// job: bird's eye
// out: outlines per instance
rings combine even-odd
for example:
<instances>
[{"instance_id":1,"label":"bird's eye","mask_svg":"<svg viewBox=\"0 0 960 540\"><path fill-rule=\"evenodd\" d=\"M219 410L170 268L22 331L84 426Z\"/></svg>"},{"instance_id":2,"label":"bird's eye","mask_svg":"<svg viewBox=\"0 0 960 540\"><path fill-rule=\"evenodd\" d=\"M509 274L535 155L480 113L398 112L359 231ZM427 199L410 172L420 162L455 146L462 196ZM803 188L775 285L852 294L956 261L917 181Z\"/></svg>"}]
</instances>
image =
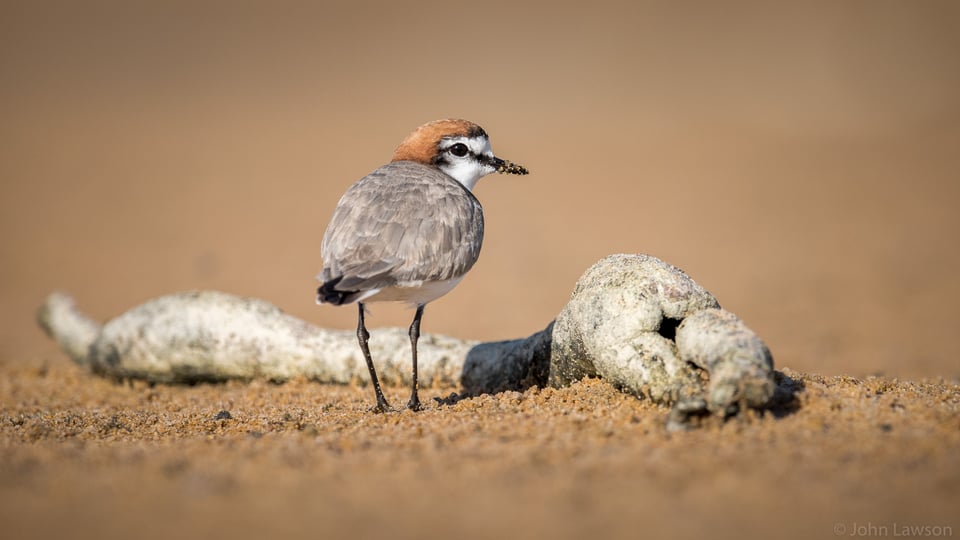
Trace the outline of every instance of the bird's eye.
<instances>
[{"instance_id":1,"label":"bird's eye","mask_svg":"<svg viewBox=\"0 0 960 540\"><path fill-rule=\"evenodd\" d=\"M469 151L468 147L462 143L457 143L449 148L448 151L455 156L459 157L463 157L467 155Z\"/></svg>"}]
</instances>

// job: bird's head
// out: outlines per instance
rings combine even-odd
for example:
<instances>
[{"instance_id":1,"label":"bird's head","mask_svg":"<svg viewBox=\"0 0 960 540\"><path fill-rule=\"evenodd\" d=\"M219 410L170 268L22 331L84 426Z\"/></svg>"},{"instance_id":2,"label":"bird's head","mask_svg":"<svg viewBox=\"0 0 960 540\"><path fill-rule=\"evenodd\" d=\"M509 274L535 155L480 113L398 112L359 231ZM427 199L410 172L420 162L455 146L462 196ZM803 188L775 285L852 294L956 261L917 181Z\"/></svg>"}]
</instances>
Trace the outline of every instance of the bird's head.
<instances>
[{"instance_id":1,"label":"bird's head","mask_svg":"<svg viewBox=\"0 0 960 540\"><path fill-rule=\"evenodd\" d=\"M469 121L456 119L445 119L424 124L412 132L396 149L392 161L413 161L436 167L471 190L479 179L494 172L509 174L525 175L529 173L525 167L497 157L493 153L487 133L479 126Z\"/></svg>"}]
</instances>

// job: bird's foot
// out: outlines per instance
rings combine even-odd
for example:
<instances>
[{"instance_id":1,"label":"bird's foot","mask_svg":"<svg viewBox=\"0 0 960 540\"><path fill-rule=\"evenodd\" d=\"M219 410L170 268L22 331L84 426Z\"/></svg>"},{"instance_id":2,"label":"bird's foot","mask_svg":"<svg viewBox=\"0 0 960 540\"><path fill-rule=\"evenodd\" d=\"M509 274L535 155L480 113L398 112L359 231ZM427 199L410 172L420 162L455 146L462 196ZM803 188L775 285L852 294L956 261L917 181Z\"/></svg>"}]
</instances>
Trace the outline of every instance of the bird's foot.
<instances>
[{"instance_id":1,"label":"bird's foot","mask_svg":"<svg viewBox=\"0 0 960 540\"><path fill-rule=\"evenodd\" d=\"M423 410L420 400L416 394L413 394L405 407L410 410L415 412Z\"/></svg>"},{"instance_id":2,"label":"bird's foot","mask_svg":"<svg viewBox=\"0 0 960 540\"><path fill-rule=\"evenodd\" d=\"M370 409L370 412L377 413L382 413L393 412L394 410L385 399L378 399L377 404Z\"/></svg>"}]
</instances>

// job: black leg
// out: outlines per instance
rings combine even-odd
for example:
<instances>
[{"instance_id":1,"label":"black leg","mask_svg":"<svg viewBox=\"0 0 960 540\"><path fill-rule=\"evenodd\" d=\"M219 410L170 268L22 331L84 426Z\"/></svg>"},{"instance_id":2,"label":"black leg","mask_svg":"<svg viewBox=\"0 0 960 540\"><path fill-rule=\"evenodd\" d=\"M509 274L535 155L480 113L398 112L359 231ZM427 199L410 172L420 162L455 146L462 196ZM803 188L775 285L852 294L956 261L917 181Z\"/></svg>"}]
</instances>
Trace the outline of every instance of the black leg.
<instances>
[{"instance_id":1,"label":"black leg","mask_svg":"<svg viewBox=\"0 0 960 540\"><path fill-rule=\"evenodd\" d=\"M409 335L411 343L412 353L412 387L411 396L406 408L417 411L422 409L418 396L418 379L417 356L417 344L420 332L420 324L425 305L418 305L414 319L409 329Z\"/></svg>"},{"instance_id":2,"label":"black leg","mask_svg":"<svg viewBox=\"0 0 960 540\"><path fill-rule=\"evenodd\" d=\"M381 389L368 346L369 334L365 327L364 316L364 307L362 303L358 303L359 311L357 335L361 350L364 356L369 370L370 376L376 395L377 404L374 409L377 412L386 412L390 410L390 406L385 399Z\"/></svg>"}]
</instances>

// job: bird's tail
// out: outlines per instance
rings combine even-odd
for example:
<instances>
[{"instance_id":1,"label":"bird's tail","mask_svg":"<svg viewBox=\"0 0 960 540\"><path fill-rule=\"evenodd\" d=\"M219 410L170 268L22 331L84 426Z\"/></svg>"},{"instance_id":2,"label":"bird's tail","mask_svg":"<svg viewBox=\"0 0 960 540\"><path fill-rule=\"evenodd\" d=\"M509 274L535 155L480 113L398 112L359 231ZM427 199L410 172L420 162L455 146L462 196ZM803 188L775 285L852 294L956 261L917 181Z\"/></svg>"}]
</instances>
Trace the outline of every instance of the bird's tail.
<instances>
[{"instance_id":1,"label":"bird's tail","mask_svg":"<svg viewBox=\"0 0 960 540\"><path fill-rule=\"evenodd\" d=\"M336 285L343 279L343 275L323 282L317 291L317 303L327 303L335 305L341 305L352 302L356 297L357 291L345 291L337 290Z\"/></svg>"}]
</instances>

